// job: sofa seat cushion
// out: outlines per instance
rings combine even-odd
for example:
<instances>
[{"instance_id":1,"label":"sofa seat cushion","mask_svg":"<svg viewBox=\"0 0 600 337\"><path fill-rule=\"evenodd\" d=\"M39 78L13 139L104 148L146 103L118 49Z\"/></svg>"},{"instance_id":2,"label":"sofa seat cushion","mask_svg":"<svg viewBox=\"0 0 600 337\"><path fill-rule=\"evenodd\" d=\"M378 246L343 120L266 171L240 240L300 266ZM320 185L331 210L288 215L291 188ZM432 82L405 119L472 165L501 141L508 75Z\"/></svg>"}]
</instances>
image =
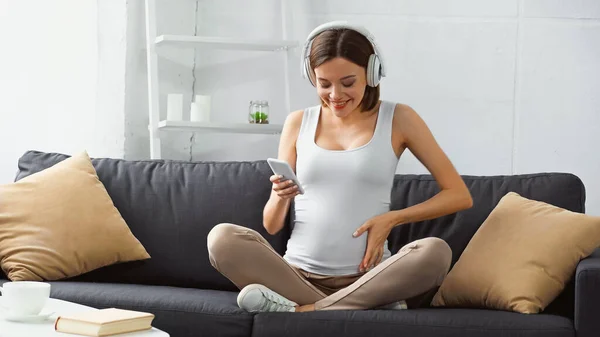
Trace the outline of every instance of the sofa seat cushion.
<instances>
[{"instance_id":1,"label":"sofa seat cushion","mask_svg":"<svg viewBox=\"0 0 600 337\"><path fill-rule=\"evenodd\" d=\"M116 307L126 309L150 312L156 315L153 325L157 328L165 331L174 337L197 337L200 331L207 336L251 336L253 317L237 306L235 292L159 286L107 283L69 282L59 281L51 283L51 297L69 301L97 308Z\"/></svg>"},{"instance_id":2,"label":"sofa seat cushion","mask_svg":"<svg viewBox=\"0 0 600 337\"><path fill-rule=\"evenodd\" d=\"M346 336L351 337L374 336L384 337L413 336L425 337L430 336L461 337L480 336L484 335L488 337L505 336L517 337L521 336L566 337L575 335L572 321L565 317L544 314L526 315L512 312L481 309L467 309L428 308L424 309L402 310L331 311L304 313L269 313L257 314L254 322L253 337L300 336Z\"/></svg>"}]
</instances>

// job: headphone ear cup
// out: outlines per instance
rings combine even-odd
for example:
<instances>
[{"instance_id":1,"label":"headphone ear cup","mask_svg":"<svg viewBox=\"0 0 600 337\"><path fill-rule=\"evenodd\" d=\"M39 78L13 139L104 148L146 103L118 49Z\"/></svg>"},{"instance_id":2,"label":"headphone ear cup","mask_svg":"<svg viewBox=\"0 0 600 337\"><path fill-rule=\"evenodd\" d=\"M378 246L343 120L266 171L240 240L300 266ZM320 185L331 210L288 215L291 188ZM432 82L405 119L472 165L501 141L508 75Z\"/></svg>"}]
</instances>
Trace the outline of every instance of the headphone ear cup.
<instances>
[{"instance_id":1,"label":"headphone ear cup","mask_svg":"<svg viewBox=\"0 0 600 337\"><path fill-rule=\"evenodd\" d=\"M379 83L381 78L381 65L379 57L375 54L371 54L368 61L367 70L367 84L372 87L376 87Z\"/></svg>"},{"instance_id":2,"label":"headphone ear cup","mask_svg":"<svg viewBox=\"0 0 600 337\"><path fill-rule=\"evenodd\" d=\"M313 77L312 71L310 67L310 65L308 61L308 58L306 58L304 64L304 74L305 78L307 78L312 85L316 87L315 81Z\"/></svg>"}]
</instances>

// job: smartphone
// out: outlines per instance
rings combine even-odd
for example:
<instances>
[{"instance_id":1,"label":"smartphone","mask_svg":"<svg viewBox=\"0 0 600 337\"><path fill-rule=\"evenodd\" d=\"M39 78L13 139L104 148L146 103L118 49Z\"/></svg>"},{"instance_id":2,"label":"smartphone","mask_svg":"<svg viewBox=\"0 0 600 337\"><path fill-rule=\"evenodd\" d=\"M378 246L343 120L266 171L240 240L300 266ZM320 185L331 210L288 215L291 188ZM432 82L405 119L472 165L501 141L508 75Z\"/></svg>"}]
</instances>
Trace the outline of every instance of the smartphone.
<instances>
[{"instance_id":1,"label":"smartphone","mask_svg":"<svg viewBox=\"0 0 600 337\"><path fill-rule=\"evenodd\" d=\"M274 174L279 175L284 177L280 181L291 180L298 186L298 190L300 194L304 194L304 191L297 177L289 164L285 161L273 158L267 158L267 162Z\"/></svg>"}]
</instances>

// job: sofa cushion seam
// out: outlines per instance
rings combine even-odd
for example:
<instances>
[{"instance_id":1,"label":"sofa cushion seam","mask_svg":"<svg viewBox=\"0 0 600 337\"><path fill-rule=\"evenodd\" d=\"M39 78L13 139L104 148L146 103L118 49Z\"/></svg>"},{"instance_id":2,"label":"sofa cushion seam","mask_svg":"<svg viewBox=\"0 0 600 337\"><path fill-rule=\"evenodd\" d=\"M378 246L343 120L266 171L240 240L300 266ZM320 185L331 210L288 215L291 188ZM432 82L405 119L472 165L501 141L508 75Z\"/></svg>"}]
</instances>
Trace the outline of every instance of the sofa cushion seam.
<instances>
[{"instance_id":1,"label":"sofa cushion seam","mask_svg":"<svg viewBox=\"0 0 600 337\"><path fill-rule=\"evenodd\" d=\"M201 312L195 311L183 310L166 308L150 307L139 306L133 305L126 305L120 305L124 307L136 308L132 310L158 311L174 312L179 313L201 314L203 315L216 316L229 317L240 316L250 318L252 319L254 315L250 314L242 313L222 314L205 312L199 311Z\"/></svg>"},{"instance_id":2,"label":"sofa cushion seam","mask_svg":"<svg viewBox=\"0 0 600 337\"><path fill-rule=\"evenodd\" d=\"M446 325L424 324L426 325L416 324L410 324L395 322L366 321L352 320L336 320L326 319L312 318L308 321L342 322L347 323L357 323L361 324L370 323L380 324L395 325L403 326L420 327L450 328L457 329L467 329L490 330L499 330L503 331L507 330L514 331L541 331L539 330L548 331L573 331L568 328L560 328L544 329L543 327L539 328L497 328L475 327L464 326Z\"/></svg>"}]
</instances>

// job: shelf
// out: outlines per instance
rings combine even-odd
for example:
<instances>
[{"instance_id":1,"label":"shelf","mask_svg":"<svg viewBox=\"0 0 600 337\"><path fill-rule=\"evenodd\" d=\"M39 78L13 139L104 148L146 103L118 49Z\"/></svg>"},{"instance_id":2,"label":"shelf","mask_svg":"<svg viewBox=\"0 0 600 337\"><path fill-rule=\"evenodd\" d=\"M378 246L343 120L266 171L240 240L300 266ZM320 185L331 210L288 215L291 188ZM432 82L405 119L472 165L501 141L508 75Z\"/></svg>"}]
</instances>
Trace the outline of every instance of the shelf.
<instances>
[{"instance_id":1,"label":"shelf","mask_svg":"<svg viewBox=\"0 0 600 337\"><path fill-rule=\"evenodd\" d=\"M277 124L261 124L239 123L227 123L205 122L175 121L171 121L163 120L158 123L158 129L165 131L211 132L230 133L262 134L280 134L282 130L283 125Z\"/></svg>"},{"instance_id":2,"label":"shelf","mask_svg":"<svg viewBox=\"0 0 600 337\"><path fill-rule=\"evenodd\" d=\"M161 81L159 67L160 61L170 61L180 51L194 51L194 57L220 50L224 52L213 56L225 56L227 51L235 53L241 51L248 51L243 56L252 52L258 55L267 56L267 60L274 56L281 57L280 64L281 79L284 80L283 90L285 94L283 101L285 107L282 111L291 111L290 62L294 62L294 53L303 46L303 41L294 39L289 33L293 31L293 7L290 0L281 0L279 7L281 11L281 28L273 31L272 39L251 39L240 36L224 36L185 34L159 34L157 29L159 18L166 19L163 12L157 10L157 0L143 0L144 5L146 68L148 100L148 123L150 159L162 159L163 139L171 133L197 133L237 135L247 134L268 135L280 135L284 126L280 124L250 124L242 113L233 123L213 122L201 122L161 120L161 109L163 105L161 94ZM182 83L180 90L190 90L195 92L193 83L191 89ZM216 66L218 71L223 64L208 64L204 66ZM210 85L210 77L202 79ZM268 74L263 74L265 79L271 80ZM268 53L278 53L269 57ZM167 141L167 146L174 145Z\"/></svg>"},{"instance_id":3,"label":"shelf","mask_svg":"<svg viewBox=\"0 0 600 337\"><path fill-rule=\"evenodd\" d=\"M191 47L205 47L217 49L251 50L256 51L273 51L286 50L289 48L297 47L299 45L297 41L285 40L259 40L239 39L219 37L196 36L182 35L161 35L156 38L155 43L158 46L165 45L169 45Z\"/></svg>"}]
</instances>

